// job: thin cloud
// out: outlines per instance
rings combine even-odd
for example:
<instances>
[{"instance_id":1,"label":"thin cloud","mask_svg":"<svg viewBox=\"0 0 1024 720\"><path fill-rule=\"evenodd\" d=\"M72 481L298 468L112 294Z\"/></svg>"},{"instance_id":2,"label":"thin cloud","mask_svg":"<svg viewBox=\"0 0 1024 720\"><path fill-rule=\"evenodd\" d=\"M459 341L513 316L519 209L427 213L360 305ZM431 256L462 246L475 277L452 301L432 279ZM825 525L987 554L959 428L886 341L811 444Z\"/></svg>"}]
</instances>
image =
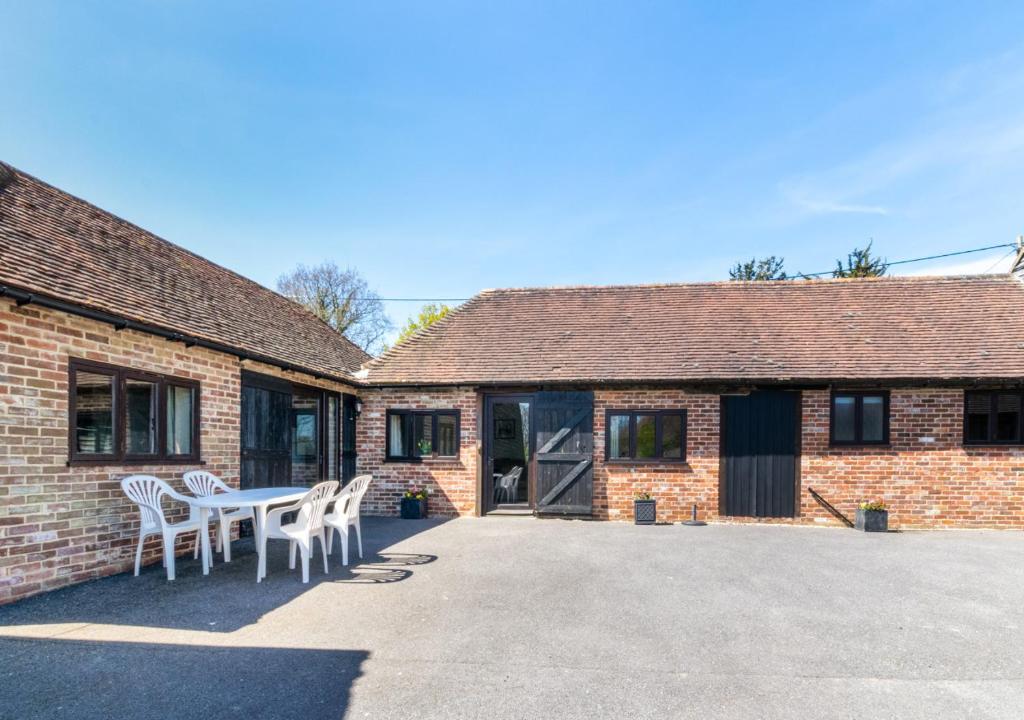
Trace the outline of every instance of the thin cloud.
<instances>
[{"instance_id":1,"label":"thin cloud","mask_svg":"<svg viewBox=\"0 0 1024 720\"><path fill-rule=\"evenodd\" d=\"M794 191L788 191L788 198L793 204L811 214L856 214L885 216L890 214L889 208L878 205L873 205L843 202L841 201L810 198Z\"/></svg>"}]
</instances>

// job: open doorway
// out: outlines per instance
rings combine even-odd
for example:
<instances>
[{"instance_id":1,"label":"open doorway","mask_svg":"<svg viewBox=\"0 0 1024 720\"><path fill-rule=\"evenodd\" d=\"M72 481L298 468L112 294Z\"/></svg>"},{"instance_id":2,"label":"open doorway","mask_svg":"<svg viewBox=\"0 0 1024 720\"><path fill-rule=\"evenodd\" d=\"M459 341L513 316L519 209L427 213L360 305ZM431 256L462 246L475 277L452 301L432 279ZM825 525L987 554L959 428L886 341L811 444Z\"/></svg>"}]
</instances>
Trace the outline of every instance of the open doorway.
<instances>
[{"instance_id":1,"label":"open doorway","mask_svg":"<svg viewBox=\"0 0 1024 720\"><path fill-rule=\"evenodd\" d=\"M533 508L532 477L533 441L533 395L490 395L486 397L485 412L484 452L485 456L483 510L487 512L504 509L529 509Z\"/></svg>"}]
</instances>

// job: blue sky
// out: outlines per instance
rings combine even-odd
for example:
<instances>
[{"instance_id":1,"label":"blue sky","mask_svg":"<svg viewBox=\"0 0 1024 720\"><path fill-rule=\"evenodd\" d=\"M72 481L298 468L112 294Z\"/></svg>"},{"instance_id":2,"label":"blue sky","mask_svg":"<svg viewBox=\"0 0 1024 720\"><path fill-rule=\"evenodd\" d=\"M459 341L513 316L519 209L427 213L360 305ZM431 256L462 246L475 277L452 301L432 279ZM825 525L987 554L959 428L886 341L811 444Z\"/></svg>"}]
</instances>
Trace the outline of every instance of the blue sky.
<instances>
[{"instance_id":1,"label":"blue sky","mask_svg":"<svg viewBox=\"0 0 1024 720\"><path fill-rule=\"evenodd\" d=\"M754 255L783 254L789 270L820 271L871 237L881 254L896 259L1012 241L1024 224L1024 3L853 2L849 3L519 2L251 3L0 0L0 158L267 285L295 264L331 260L358 268L384 297L463 297L489 287L723 279L734 262ZM999 252L908 268L907 272L1001 269ZM394 303L388 309L398 324L417 306Z\"/></svg>"}]
</instances>

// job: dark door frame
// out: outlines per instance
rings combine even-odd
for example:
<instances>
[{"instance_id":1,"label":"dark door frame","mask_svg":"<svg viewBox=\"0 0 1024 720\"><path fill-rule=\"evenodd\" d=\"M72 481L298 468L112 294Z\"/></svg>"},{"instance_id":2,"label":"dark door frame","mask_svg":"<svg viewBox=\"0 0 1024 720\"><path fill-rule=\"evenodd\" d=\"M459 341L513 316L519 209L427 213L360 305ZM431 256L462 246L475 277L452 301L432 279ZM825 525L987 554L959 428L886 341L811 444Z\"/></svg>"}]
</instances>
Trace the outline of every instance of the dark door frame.
<instances>
[{"instance_id":1,"label":"dark door frame","mask_svg":"<svg viewBox=\"0 0 1024 720\"><path fill-rule=\"evenodd\" d=\"M802 410L803 393L799 390L793 390L778 387L777 391L790 393L795 396L794 431L795 436L794 457L794 486L793 513L790 517L797 518L801 516L801 503L802 481L801 465L802 455L802 431L803 427ZM719 515L723 517L731 517L727 514L726 501L727 485L726 430L726 399L730 395L724 394L719 396L719 472L718 497Z\"/></svg>"},{"instance_id":2,"label":"dark door frame","mask_svg":"<svg viewBox=\"0 0 1024 720\"><path fill-rule=\"evenodd\" d=\"M526 506L532 510L536 505L535 488L536 454L535 427L535 394L528 392L484 392L483 396L482 429L480 436L482 440L481 449L481 474L479 486L480 498L479 508L482 515L501 507L525 507L521 504L497 505L494 501L493 459L490 454L494 443L494 424L493 405L497 402L517 403L528 402L530 406L529 421L529 457L527 461L527 486L528 494Z\"/></svg>"}]
</instances>

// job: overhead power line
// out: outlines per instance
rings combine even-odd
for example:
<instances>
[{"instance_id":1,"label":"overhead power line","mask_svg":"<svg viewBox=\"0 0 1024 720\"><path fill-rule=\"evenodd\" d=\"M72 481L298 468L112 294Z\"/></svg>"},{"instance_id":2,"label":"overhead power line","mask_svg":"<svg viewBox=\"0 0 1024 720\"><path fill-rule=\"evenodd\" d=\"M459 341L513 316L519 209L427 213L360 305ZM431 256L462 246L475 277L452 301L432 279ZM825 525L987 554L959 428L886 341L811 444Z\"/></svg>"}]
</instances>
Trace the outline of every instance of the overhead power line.
<instances>
[{"instance_id":1,"label":"overhead power line","mask_svg":"<svg viewBox=\"0 0 1024 720\"><path fill-rule=\"evenodd\" d=\"M1004 248L1016 248L1017 244L1012 242L971 249L915 258L892 261L886 263L886 267L940 259ZM470 299L465 297L461 298L437 298L398 297L394 298L379 298L386 302L464 302ZM835 274L833 269L814 273L798 273L796 277L817 277Z\"/></svg>"},{"instance_id":2,"label":"overhead power line","mask_svg":"<svg viewBox=\"0 0 1024 720\"><path fill-rule=\"evenodd\" d=\"M904 264L945 258L973 253L1002 248L1009 248L1016 247L1016 243L1003 243L996 245L923 257L886 262L887 267ZM798 276L805 277L817 277L825 275L833 275L835 270L831 270L813 273L798 273Z\"/></svg>"}]
</instances>

